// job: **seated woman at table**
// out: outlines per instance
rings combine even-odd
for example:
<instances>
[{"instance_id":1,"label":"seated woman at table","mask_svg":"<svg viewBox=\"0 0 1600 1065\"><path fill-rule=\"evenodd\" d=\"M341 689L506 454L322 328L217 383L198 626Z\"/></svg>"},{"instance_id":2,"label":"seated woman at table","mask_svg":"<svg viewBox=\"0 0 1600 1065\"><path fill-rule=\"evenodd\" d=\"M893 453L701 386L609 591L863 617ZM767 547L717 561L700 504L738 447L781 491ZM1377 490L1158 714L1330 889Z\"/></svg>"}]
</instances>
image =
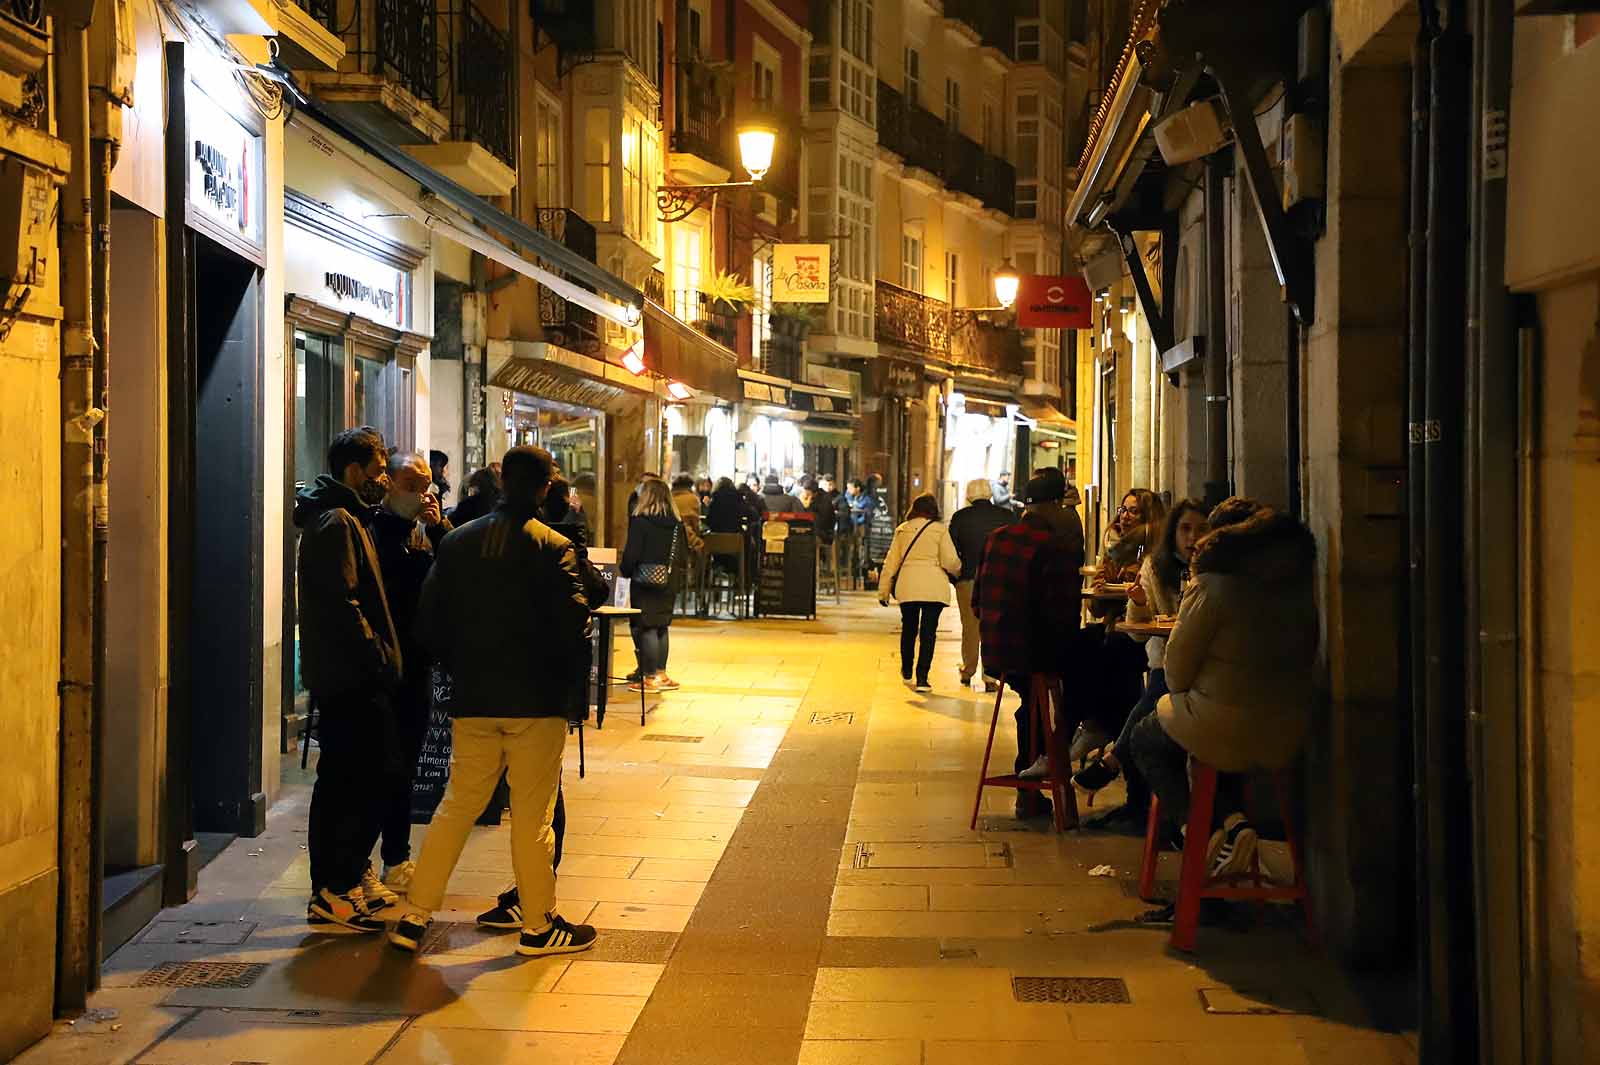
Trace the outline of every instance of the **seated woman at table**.
<instances>
[{"instance_id":1,"label":"seated woman at table","mask_svg":"<svg viewBox=\"0 0 1600 1065\"><path fill-rule=\"evenodd\" d=\"M1161 804L1164 838L1174 843L1187 820L1189 800L1188 759L1190 755L1225 774L1287 767L1298 754L1309 726L1313 671L1319 636L1313 581L1317 545L1309 530L1294 517L1262 507L1241 521L1226 522L1249 504L1231 499L1212 512L1213 529L1196 544L1191 564L1192 578L1164 653L1165 679L1171 690L1133 729L1128 744L1133 759ZM1218 793L1217 807L1222 825L1210 838L1206 863L1211 877L1224 876L1248 870L1258 837L1234 796Z\"/></svg>"},{"instance_id":2,"label":"seated woman at table","mask_svg":"<svg viewBox=\"0 0 1600 1065\"><path fill-rule=\"evenodd\" d=\"M1147 622L1157 617L1175 617L1188 576L1189 562L1196 541L1207 531L1207 511L1202 500L1189 497L1176 504L1168 514L1155 550L1144 557L1137 584L1130 590L1126 617L1129 622ZM1168 693L1163 666L1166 637L1134 637L1144 642L1148 672L1143 694L1129 715L1116 742L1072 777L1075 785L1092 793L1106 786L1120 774L1126 776L1127 803L1096 821L1095 828L1142 831L1148 805L1148 785L1128 756L1128 739L1135 724L1154 710L1158 699Z\"/></svg>"}]
</instances>

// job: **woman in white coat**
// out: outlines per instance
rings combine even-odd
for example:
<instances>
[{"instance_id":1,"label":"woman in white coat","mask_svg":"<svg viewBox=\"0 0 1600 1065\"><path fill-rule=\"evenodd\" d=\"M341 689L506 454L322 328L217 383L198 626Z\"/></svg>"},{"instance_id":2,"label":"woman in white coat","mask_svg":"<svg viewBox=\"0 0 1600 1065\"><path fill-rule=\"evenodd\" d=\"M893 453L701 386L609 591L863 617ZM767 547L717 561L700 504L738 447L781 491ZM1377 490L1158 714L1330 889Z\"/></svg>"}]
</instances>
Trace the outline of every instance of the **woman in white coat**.
<instances>
[{"instance_id":1,"label":"woman in white coat","mask_svg":"<svg viewBox=\"0 0 1600 1065\"><path fill-rule=\"evenodd\" d=\"M879 585L879 602L887 607L891 595L900 606L902 617L901 650L901 678L911 682L915 660L915 689L920 692L932 691L929 678L939 617L950 601L951 582L961 573L961 562L946 526L941 522L938 504L933 495L925 492L912 501L905 521L897 527L882 569ZM916 644L920 635L920 653Z\"/></svg>"}]
</instances>

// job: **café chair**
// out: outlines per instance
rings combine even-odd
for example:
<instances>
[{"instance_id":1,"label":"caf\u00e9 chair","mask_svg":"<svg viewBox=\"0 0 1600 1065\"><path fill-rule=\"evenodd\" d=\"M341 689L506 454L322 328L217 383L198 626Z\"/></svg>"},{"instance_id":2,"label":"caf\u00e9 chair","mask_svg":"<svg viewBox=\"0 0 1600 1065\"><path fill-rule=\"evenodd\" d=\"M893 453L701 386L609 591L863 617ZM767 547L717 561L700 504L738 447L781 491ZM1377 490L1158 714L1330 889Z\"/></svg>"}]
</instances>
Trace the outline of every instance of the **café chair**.
<instances>
[{"instance_id":1,"label":"caf\u00e9 chair","mask_svg":"<svg viewBox=\"0 0 1600 1065\"><path fill-rule=\"evenodd\" d=\"M1052 809L1056 832L1078 827L1075 791L1070 781L1070 766L1059 746L1052 722L1051 703L1053 698L1059 708L1063 698L1062 677L1053 674L1033 673L1028 675L1028 692L1017 691L1026 701L1028 712L1032 715L1030 764L1038 758L1041 741L1049 769L1043 777L1023 778L1013 772L990 776L989 769L995 733L1009 676L999 683L981 769L974 809L969 827L975 830L985 787L998 787L1043 791L1048 789L1052 796Z\"/></svg>"},{"instance_id":2,"label":"caf\u00e9 chair","mask_svg":"<svg viewBox=\"0 0 1600 1065\"><path fill-rule=\"evenodd\" d=\"M718 592L726 592L730 603L730 607L736 618L748 616L747 601L750 584L747 562L747 541L742 533L706 533L704 552L706 563L701 572L701 599L708 607L720 599ZM716 565L718 560L723 561L723 566Z\"/></svg>"}]
</instances>

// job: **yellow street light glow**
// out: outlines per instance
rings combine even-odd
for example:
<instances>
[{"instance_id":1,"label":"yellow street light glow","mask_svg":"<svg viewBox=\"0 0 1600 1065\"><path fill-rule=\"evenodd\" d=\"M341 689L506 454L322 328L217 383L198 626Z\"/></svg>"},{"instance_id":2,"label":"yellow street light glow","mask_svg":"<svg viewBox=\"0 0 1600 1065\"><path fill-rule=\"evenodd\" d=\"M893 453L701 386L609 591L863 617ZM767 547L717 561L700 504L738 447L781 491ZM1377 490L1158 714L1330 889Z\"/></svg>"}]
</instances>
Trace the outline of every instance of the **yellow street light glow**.
<instances>
[{"instance_id":1,"label":"yellow street light glow","mask_svg":"<svg viewBox=\"0 0 1600 1065\"><path fill-rule=\"evenodd\" d=\"M775 149L777 130L771 123L761 120L755 120L745 124L737 133L741 162L753 181L760 181L771 168Z\"/></svg>"},{"instance_id":2,"label":"yellow street light glow","mask_svg":"<svg viewBox=\"0 0 1600 1065\"><path fill-rule=\"evenodd\" d=\"M1020 282L1020 278L1008 258L994 276L993 282L996 299L1002 308L1009 309L1013 306L1017 298Z\"/></svg>"}]
</instances>

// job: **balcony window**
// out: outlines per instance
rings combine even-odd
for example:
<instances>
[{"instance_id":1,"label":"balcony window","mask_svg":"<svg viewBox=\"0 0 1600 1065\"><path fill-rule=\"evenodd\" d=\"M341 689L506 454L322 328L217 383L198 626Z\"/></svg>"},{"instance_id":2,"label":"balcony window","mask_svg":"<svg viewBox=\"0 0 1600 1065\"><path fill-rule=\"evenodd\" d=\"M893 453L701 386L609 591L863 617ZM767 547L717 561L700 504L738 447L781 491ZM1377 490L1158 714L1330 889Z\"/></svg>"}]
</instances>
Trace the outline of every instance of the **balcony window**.
<instances>
[{"instance_id":1,"label":"balcony window","mask_svg":"<svg viewBox=\"0 0 1600 1065\"><path fill-rule=\"evenodd\" d=\"M813 110L827 110L832 102L831 95L832 82L831 59L826 53L811 57L808 68L809 104Z\"/></svg>"},{"instance_id":2,"label":"balcony window","mask_svg":"<svg viewBox=\"0 0 1600 1065\"><path fill-rule=\"evenodd\" d=\"M770 249L753 257L751 275L755 298L752 308L752 362L759 368L766 368L769 364L772 339L771 315L773 286L773 266Z\"/></svg>"},{"instance_id":3,"label":"balcony window","mask_svg":"<svg viewBox=\"0 0 1600 1065\"><path fill-rule=\"evenodd\" d=\"M901 287L917 293L922 293L923 243L920 236L908 230L903 230L901 240Z\"/></svg>"},{"instance_id":4,"label":"balcony window","mask_svg":"<svg viewBox=\"0 0 1600 1065\"><path fill-rule=\"evenodd\" d=\"M907 104L913 107L919 103L920 79L920 57L917 50L908 46L904 51L904 91Z\"/></svg>"},{"instance_id":5,"label":"balcony window","mask_svg":"<svg viewBox=\"0 0 1600 1065\"><path fill-rule=\"evenodd\" d=\"M875 93L876 79L872 72L847 56L840 59L841 85L841 109L868 125L875 124Z\"/></svg>"},{"instance_id":6,"label":"balcony window","mask_svg":"<svg viewBox=\"0 0 1600 1065\"><path fill-rule=\"evenodd\" d=\"M869 66L873 61L872 43L873 37L873 0L842 0L840 7L841 13L841 38L846 52Z\"/></svg>"},{"instance_id":7,"label":"balcony window","mask_svg":"<svg viewBox=\"0 0 1600 1065\"><path fill-rule=\"evenodd\" d=\"M610 175L611 157L610 126L611 111L601 108L591 108L585 114L585 213L593 222L608 223L612 220Z\"/></svg>"},{"instance_id":8,"label":"balcony window","mask_svg":"<svg viewBox=\"0 0 1600 1065\"><path fill-rule=\"evenodd\" d=\"M953 307L959 306L958 293L959 271L959 256L957 252L950 251L945 253L945 261L946 301Z\"/></svg>"},{"instance_id":9,"label":"balcony window","mask_svg":"<svg viewBox=\"0 0 1600 1065\"><path fill-rule=\"evenodd\" d=\"M672 311L681 320L692 323L700 320L700 287L702 283L702 234L699 228L683 223L673 226L672 298L673 302Z\"/></svg>"},{"instance_id":10,"label":"balcony window","mask_svg":"<svg viewBox=\"0 0 1600 1065\"><path fill-rule=\"evenodd\" d=\"M960 120L960 83L954 79L947 77L945 85L945 121L951 133L959 133L961 127Z\"/></svg>"},{"instance_id":11,"label":"balcony window","mask_svg":"<svg viewBox=\"0 0 1600 1065\"><path fill-rule=\"evenodd\" d=\"M564 198L561 183L562 116L560 104L543 92L536 96L535 135L535 200L538 205L544 207L563 206Z\"/></svg>"}]
</instances>

